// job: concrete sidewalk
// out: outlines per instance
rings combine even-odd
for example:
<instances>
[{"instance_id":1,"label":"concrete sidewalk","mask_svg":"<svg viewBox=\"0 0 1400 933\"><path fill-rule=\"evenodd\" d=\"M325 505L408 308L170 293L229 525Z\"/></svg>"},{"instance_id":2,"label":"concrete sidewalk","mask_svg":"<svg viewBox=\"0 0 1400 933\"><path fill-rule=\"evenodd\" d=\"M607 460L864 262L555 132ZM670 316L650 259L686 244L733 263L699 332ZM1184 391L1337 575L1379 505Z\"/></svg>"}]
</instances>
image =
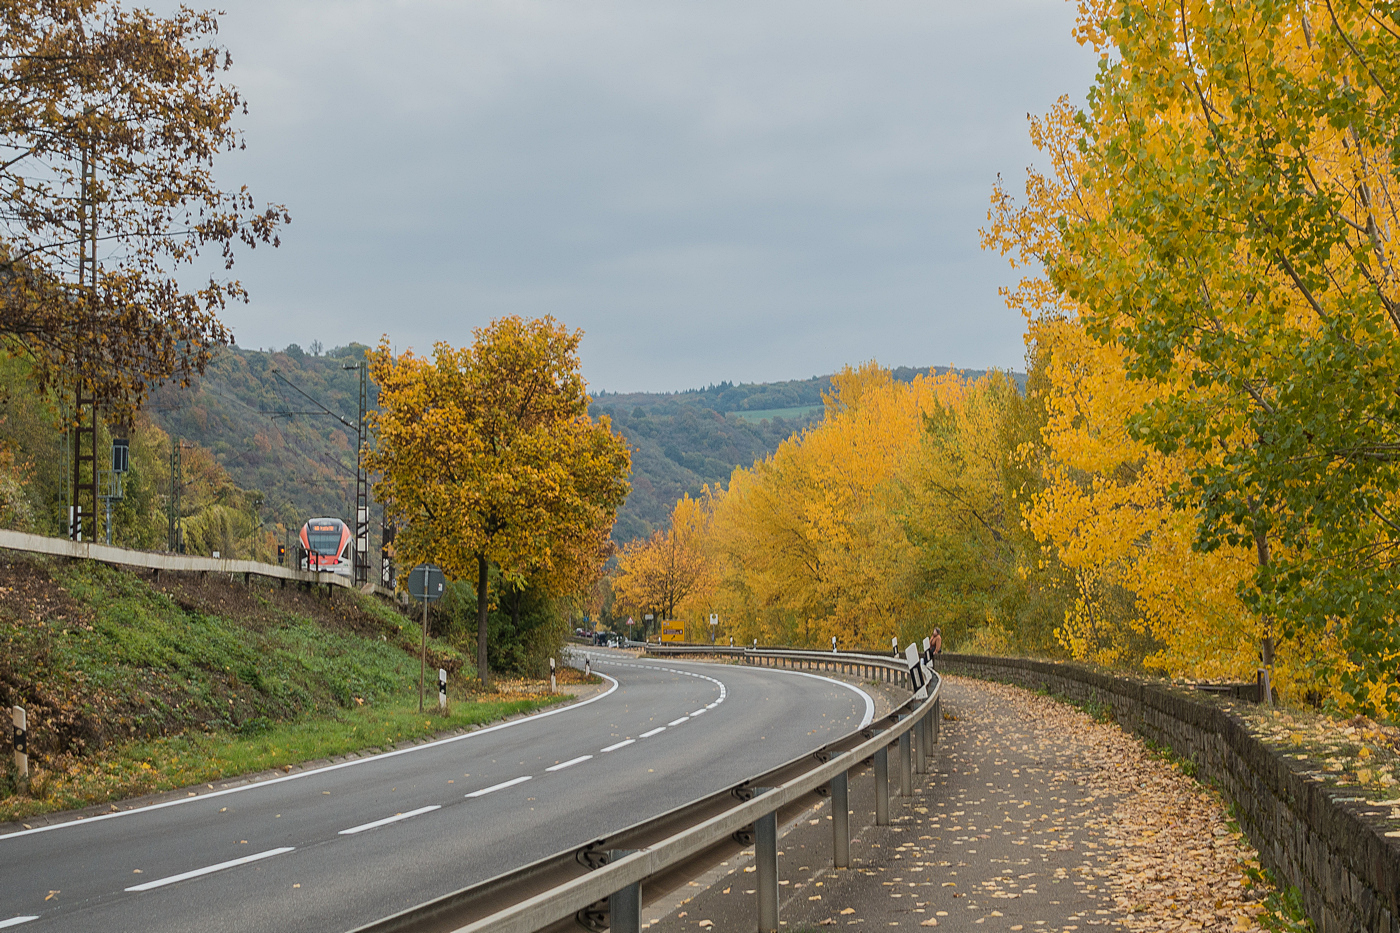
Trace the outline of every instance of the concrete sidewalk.
<instances>
[{"instance_id":1,"label":"concrete sidewalk","mask_svg":"<svg viewBox=\"0 0 1400 933\"><path fill-rule=\"evenodd\" d=\"M832 869L829 802L810 811L780 840L781 924L794 930L828 927L940 927L953 930L1087 930L1111 925L1137 929L1249 929L1253 908L1239 882L1239 862L1251 854L1227 828L1210 795L1166 764L1150 758L1136 740L1069 707L1016 688L952 677L945 680L941 743L930 760L930 775L915 775L915 795L891 800L892 826L874 827L873 775L869 769L851 781L852 868ZM758 928L753 867L747 854L695 885L695 896L663 917L650 917L649 930L751 931ZM1183 845L1177 836L1125 852L1158 833L1141 831L1145 819L1198 834L1208 861L1160 865ZM1184 801L1181 812L1132 813L1142 802L1136 789L1158 781L1138 773L1145 765L1160 771L1171 795L1153 800ZM1179 886L1160 882L1152 892L1153 872L1201 872L1209 889L1183 899ZM1176 811L1177 803L1157 804L1157 810Z\"/></svg>"}]
</instances>

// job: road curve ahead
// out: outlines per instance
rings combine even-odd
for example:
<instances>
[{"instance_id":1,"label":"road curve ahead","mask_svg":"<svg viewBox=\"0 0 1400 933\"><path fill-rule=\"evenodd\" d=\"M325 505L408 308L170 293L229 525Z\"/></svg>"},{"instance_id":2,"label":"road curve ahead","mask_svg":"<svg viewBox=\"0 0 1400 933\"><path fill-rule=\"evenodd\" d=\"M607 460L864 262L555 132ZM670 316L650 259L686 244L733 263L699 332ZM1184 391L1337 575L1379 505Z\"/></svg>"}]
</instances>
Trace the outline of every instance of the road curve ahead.
<instances>
[{"instance_id":1,"label":"road curve ahead","mask_svg":"<svg viewBox=\"0 0 1400 933\"><path fill-rule=\"evenodd\" d=\"M775 766L867 723L874 709L861 690L824 678L768 669L655 660L592 650L594 669L614 681L608 693L586 702L449 739L164 805L0 836L0 928L72 933L138 931L296 931L338 933L640 821Z\"/></svg>"}]
</instances>

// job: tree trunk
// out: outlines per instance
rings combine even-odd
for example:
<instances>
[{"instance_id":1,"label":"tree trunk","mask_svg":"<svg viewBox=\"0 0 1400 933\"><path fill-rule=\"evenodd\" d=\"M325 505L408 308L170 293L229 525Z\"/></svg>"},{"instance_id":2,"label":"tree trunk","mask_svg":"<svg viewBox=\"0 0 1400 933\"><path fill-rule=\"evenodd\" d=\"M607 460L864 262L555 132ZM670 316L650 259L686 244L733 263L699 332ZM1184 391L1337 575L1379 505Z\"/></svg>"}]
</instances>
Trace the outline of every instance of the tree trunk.
<instances>
[{"instance_id":1,"label":"tree trunk","mask_svg":"<svg viewBox=\"0 0 1400 933\"><path fill-rule=\"evenodd\" d=\"M477 555L478 567L477 598L478 607L478 634L477 657L478 677L483 689L489 688L489 674L487 652L488 630L488 563L483 553Z\"/></svg>"}]
</instances>

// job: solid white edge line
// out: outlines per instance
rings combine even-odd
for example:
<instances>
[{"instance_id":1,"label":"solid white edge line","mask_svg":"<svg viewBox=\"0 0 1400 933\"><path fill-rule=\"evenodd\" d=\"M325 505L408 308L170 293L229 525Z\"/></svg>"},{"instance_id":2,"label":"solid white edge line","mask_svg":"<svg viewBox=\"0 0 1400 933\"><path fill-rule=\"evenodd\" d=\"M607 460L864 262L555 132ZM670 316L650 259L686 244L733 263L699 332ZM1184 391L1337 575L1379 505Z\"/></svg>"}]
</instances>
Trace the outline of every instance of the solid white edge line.
<instances>
[{"instance_id":1,"label":"solid white edge line","mask_svg":"<svg viewBox=\"0 0 1400 933\"><path fill-rule=\"evenodd\" d=\"M592 759L594 755L586 754L564 762L545 768L546 772L555 772L585 761Z\"/></svg>"},{"instance_id":2,"label":"solid white edge line","mask_svg":"<svg viewBox=\"0 0 1400 933\"><path fill-rule=\"evenodd\" d=\"M611 752L635 743L636 739L630 738L599 750L603 753Z\"/></svg>"},{"instance_id":3,"label":"solid white edge line","mask_svg":"<svg viewBox=\"0 0 1400 933\"><path fill-rule=\"evenodd\" d=\"M526 775L472 792L465 794L465 798L475 798L531 780L532 776Z\"/></svg>"},{"instance_id":4,"label":"solid white edge line","mask_svg":"<svg viewBox=\"0 0 1400 933\"><path fill-rule=\"evenodd\" d=\"M441 805L431 805L414 810L339 831L337 835L349 835L408 819L421 814L441 809Z\"/></svg>"},{"instance_id":5,"label":"solid white edge line","mask_svg":"<svg viewBox=\"0 0 1400 933\"><path fill-rule=\"evenodd\" d=\"M131 809L68 821L0 835L0 840L86 825L108 820L243 792L415 752L475 737L502 729L519 726L551 716L572 711L607 697L619 688L619 682L605 673L594 671L600 676L611 682L611 687L603 693L580 702L534 714L524 718L501 723L482 729L368 757L359 758L289 775Z\"/></svg>"},{"instance_id":6,"label":"solid white edge line","mask_svg":"<svg viewBox=\"0 0 1400 933\"><path fill-rule=\"evenodd\" d=\"M668 727L673 727L683 723L689 720L689 716L683 716L667 724Z\"/></svg>"},{"instance_id":7,"label":"solid white edge line","mask_svg":"<svg viewBox=\"0 0 1400 933\"><path fill-rule=\"evenodd\" d=\"M856 693L864 699L866 708L865 714L858 728L862 729L869 725L873 720L875 709L875 703L868 693L853 685L842 681L806 672L776 668L757 668L758 670L769 671L776 673L808 677L843 687Z\"/></svg>"},{"instance_id":8,"label":"solid white edge line","mask_svg":"<svg viewBox=\"0 0 1400 933\"><path fill-rule=\"evenodd\" d=\"M666 726L662 726L639 735L639 738L648 738L666 730Z\"/></svg>"},{"instance_id":9,"label":"solid white edge line","mask_svg":"<svg viewBox=\"0 0 1400 933\"><path fill-rule=\"evenodd\" d=\"M704 708L693 712L689 716L693 718L701 715L707 712L708 710Z\"/></svg>"},{"instance_id":10,"label":"solid white edge line","mask_svg":"<svg viewBox=\"0 0 1400 933\"><path fill-rule=\"evenodd\" d=\"M125 888L126 892L141 892L238 866L288 852L293 851L295 847L280 847L259 853L178 874L164 878Z\"/></svg>"},{"instance_id":11,"label":"solid white edge line","mask_svg":"<svg viewBox=\"0 0 1400 933\"><path fill-rule=\"evenodd\" d=\"M16 916L0 922L0 928L10 927L38 919L38 916Z\"/></svg>"}]
</instances>

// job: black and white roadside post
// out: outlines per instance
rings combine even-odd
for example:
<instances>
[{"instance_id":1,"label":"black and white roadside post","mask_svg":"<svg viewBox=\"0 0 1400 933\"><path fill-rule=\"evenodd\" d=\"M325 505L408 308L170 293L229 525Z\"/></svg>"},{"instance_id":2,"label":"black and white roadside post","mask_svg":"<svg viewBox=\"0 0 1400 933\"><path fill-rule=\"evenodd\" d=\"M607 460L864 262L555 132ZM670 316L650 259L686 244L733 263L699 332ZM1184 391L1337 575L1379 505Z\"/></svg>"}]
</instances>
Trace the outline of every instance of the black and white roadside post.
<instances>
[{"instance_id":1,"label":"black and white roadside post","mask_svg":"<svg viewBox=\"0 0 1400 933\"><path fill-rule=\"evenodd\" d=\"M585 655L584 664L584 673L586 678L591 677L591 656Z\"/></svg>"},{"instance_id":2,"label":"black and white roadside post","mask_svg":"<svg viewBox=\"0 0 1400 933\"><path fill-rule=\"evenodd\" d=\"M447 710L447 673L445 669L439 668L438 673L439 701L440 712L445 714Z\"/></svg>"},{"instance_id":3,"label":"black and white roadside post","mask_svg":"<svg viewBox=\"0 0 1400 933\"><path fill-rule=\"evenodd\" d=\"M915 699L920 700L927 698L930 680L923 656L914 642L906 647L906 662L909 669L910 683ZM916 773L924 773L926 769L925 748L925 722L915 722L914 728L909 734L912 745L912 764Z\"/></svg>"},{"instance_id":4,"label":"black and white roadside post","mask_svg":"<svg viewBox=\"0 0 1400 933\"><path fill-rule=\"evenodd\" d=\"M26 709L15 705L12 709L13 739L14 759L17 773L20 779L27 779L29 774L27 748L27 718Z\"/></svg>"},{"instance_id":5,"label":"black and white roadside post","mask_svg":"<svg viewBox=\"0 0 1400 933\"><path fill-rule=\"evenodd\" d=\"M550 665L550 693L553 694L557 692L556 669L556 661L554 657L550 657L549 661Z\"/></svg>"},{"instance_id":6,"label":"black and white roadside post","mask_svg":"<svg viewBox=\"0 0 1400 933\"><path fill-rule=\"evenodd\" d=\"M832 653L837 653L837 636L833 635L831 638Z\"/></svg>"},{"instance_id":7,"label":"black and white roadside post","mask_svg":"<svg viewBox=\"0 0 1400 933\"><path fill-rule=\"evenodd\" d=\"M899 638L893 636L891 640L892 653L894 657L899 657L899 652L897 643Z\"/></svg>"},{"instance_id":8,"label":"black and white roadside post","mask_svg":"<svg viewBox=\"0 0 1400 933\"><path fill-rule=\"evenodd\" d=\"M421 564L413 568L409 575L408 589L411 598L421 600L423 604L422 637L420 657L420 684L419 713L423 711L424 701L426 658L426 641L428 625L428 602L441 598L445 588L445 580L441 568L436 565Z\"/></svg>"}]
</instances>

